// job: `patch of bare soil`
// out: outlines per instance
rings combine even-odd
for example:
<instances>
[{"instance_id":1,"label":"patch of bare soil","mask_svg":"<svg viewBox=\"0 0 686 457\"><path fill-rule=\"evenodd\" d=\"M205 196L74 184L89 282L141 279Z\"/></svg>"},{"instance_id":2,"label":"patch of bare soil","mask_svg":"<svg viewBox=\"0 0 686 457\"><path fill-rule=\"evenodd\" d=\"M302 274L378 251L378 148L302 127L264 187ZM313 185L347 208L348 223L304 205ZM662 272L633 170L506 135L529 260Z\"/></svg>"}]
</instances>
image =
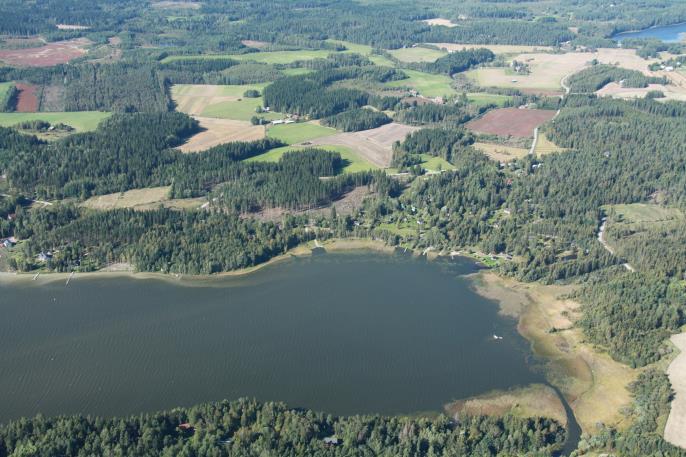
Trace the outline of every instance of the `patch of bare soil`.
<instances>
[{"instance_id":1,"label":"patch of bare soil","mask_svg":"<svg viewBox=\"0 0 686 457\"><path fill-rule=\"evenodd\" d=\"M15 86L18 91L17 101L15 109L17 112L28 113L32 113L37 111L39 106L39 101L38 97L39 87L32 84L20 83L16 83Z\"/></svg>"},{"instance_id":2,"label":"patch of bare soil","mask_svg":"<svg viewBox=\"0 0 686 457\"><path fill-rule=\"evenodd\" d=\"M389 168L392 158L392 146L394 142L403 140L407 134L419 129L417 127L396 123L390 123L378 128L364 131L342 133L313 140L309 143L313 145L336 145L345 146L353 149L356 153L369 162L382 168Z\"/></svg>"},{"instance_id":3,"label":"patch of bare soil","mask_svg":"<svg viewBox=\"0 0 686 457\"><path fill-rule=\"evenodd\" d=\"M555 111L551 110L519 109L520 108L504 108L490 111L482 117L466 124L466 127L476 132L482 133L495 134L501 136L531 137L535 128L552 119L555 115Z\"/></svg>"},{"instance_id":4,"label":"patch of bare soil","mask_svg":"<svg viewBox=\"0 0 686 457\"><path fill-rule=\"evenodd\" d=\"M76 39L48 43L41 47L10 50L0 50L0 60L11 66L30 67L48 67L66 63L87 53L86 47L93 43L86 38L78 38Z\"/></svg>"}]
</instances>

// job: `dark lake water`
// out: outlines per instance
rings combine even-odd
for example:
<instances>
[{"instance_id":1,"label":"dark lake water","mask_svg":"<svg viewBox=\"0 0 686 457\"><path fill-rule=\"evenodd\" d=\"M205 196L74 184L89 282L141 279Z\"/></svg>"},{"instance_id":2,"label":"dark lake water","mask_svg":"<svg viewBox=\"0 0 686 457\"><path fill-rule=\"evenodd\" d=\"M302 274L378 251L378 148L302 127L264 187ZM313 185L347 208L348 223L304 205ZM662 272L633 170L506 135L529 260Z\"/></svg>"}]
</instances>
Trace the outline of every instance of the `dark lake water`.
<instances>
[{"instance_id":1,"label":"dark lake water","mask_svg":"<svg viewBox=\"0 0 686 457\"><path fill-rule=\"evenodd\" d=\"M684 41L684 34L686 34L686 23L680 23L671 25L654 27L637 31L618 33L611 38L618 41L629 38L645 38L643 39L655 38L667 43L672 43Z\"/></svg>"},{"instance_id":2,"label":"dark lake water","mask_svg":"<svg viewBox=\"0 0 686 457\"><path fill-rule=\"evenodd\" d=\"M477 271L472 261L436 262L373 254L328 254L276 264L249 275L186 285L155 279L74 277L67 287L62 280L0 282L0 421L40 413L48 415L75 413L117 415L158 410L208 401L247 396L340 414L369 413L387 414L438 411L449 400L544 380L542 375L530 369L528 344L517 334L514 321L497 315L497 305L472 291L466 274ZM493 340L493 334L503 335L503 340Z\"/></svg>"}]
</instances>

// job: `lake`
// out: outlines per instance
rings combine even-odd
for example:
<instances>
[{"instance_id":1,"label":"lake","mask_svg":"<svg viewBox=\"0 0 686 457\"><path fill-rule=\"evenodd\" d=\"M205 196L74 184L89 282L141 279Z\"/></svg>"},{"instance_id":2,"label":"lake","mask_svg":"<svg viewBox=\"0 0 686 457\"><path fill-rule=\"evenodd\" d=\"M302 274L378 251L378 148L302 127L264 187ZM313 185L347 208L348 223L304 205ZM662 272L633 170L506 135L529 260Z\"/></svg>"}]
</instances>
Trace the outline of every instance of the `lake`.
<instances>
[{"instance_id":1,"label":"lake","mask_svg":"<svg viewBox=\"0 0 686 457\"><path fill-rule=\"evenodd\" d=\"M655 38L667 43L674 43L684 41L684 34L686 34L686 23L679 23L670 25L653 27L637 31L623 32L612 36L611 38L620 42L624 39L631 38L640 38L644 39Z\"/></svg>"},{"instance_id":2,"label":"lake","mask_svg":"<svg viewBox=\"0 0 686 457\"><path fill-rule=\"evenodd\" d=\"M429 262L414 258L366 253L317 255L268 266L252 274L198 281L75 276L66 287L63 279L13 280L0 281L0 421L40 413L48 415L77 413L122 415L245 396L340 414L371 413L389 414L440 411L449 400L542 381L543 375L531 368L528 344L516 331L514 320L499 316L497 304L473 292L468 275L478 269L470 259Z\"/></svg>"}]
</instances>

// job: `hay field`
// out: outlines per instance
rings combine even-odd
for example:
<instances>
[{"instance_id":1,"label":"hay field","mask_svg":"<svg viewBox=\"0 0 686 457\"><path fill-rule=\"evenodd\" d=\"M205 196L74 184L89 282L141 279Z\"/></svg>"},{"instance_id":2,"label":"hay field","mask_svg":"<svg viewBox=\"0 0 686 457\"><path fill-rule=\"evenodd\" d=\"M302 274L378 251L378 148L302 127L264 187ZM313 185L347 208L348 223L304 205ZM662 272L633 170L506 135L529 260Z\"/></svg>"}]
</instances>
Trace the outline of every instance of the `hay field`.
<instances>
[{"instance_id":1,"label":"hay field","mask_svg":"<svg viewBox=\"0 0 686 457\"><path fill-rule=\"evenodd\" d=\"M159 187L129 190L125 192L108 194L92 197L82 203L82 206L93 209L104 210L123 208L135 208L141 205L148 205L154 203L158 203L167 200L171 186L165 186Z\"/></svg>"},{"instance_id":2,"label":"hay field","mask_svg":"<svg viewBox=\"0 0 686 457\"><path fill-rule=\"evenodd\" d=\"M407 88L416 90L420 94L427 97L451 96L457 93L451 86L452 80L450 77L443 75L436 75L413 70L402 70L408 77L407 79L389 82L384 84L386 87L401 88Z\"/></svg>"},{"instance_id":3,"label":"hay field","mask_svg":"<svg viewBox=\"0 0 686 457\"><path fill-rule=\"evenodd\" d=\"M534 154L537 156L541 156L552 153L557 152L563 152L567 150L567 149L558 146L547 138L544 132L539 132L536 144L534 150Z\"/></svg>"},{"instance_id":4,"label":"hay field","mask_svg":"<svg viewBox=\"0 0 686 457\"><path fill-rule=\"evenodd\" d=\"M529 152L528 149L491 143L485 143L479 142L474 144L474 147L485 154L492 160L500 162L507 162L513 160L522 158L527 156Z\"/></svg>"},{"instance_id":5,"label":"hay field","mask_svg":"<svg viewBox=\"0 0 686 457\"><path fill-rule=\"evenodd\" d=\"M7 113L0 113L0 126L7 127L13 126L19 123L27 121L41 120L52 124L59 123L64 123L74 128L78 132L94 131L101 121L111 116L111 113L94 111L85 111L83 112L51 112L19 113L15 112Z\"/></svg>"},{"instance_id":6,"label":"hay field","mask_svg":"<svg viewBox=\"0 0 686 457\"><path fill-rule=\"evenodd\" d=\"M434 62L439 58L448 54L444 51L421 47L412 47L408 48L403 48L389 51L390 54L402 62Z\"/></svg>"},{"instance_id":7,"label":"hay field","mask_svg":"<svg viewBox=\"0 0 686 457\"><path fill-rule=\"evenodd\" d=\"M644 98L648 92L657 90L663 92L666 97L657 100L671 100L686 101L686 90L675 85L650 84L647 88L626 88L619 85L618 83L613 82L608 84L595 93L600 97L608 97L626 99Z\"/></svg>"},{"instance_id":8,"label":"hay field","mask_svg":"<svg viewBox=\"0 0 686 457\"><path fill-rule=\"evenodd\" d=\"M312 140L337 134L337 130L329 127L321 126L318 121L305 122L289 124L284 124L269 126L267 130L267 135L271 138L275 138L280 140L289 145L293 144L306 142Z\"/></svg>"},{"instance_id":9,"label":"hay field","mask_svg":"<svg viewBox=\"0 0 686 457\"><path fill-rule=\"evenodd\" d=\"M452 22L451 20L443 18L435 18L431 19L426 19L421 22L423 22L429 25L435 26L456 27L459 25L457 24Z\"/></svg>"},{"instance_id":10,"label":"hay field","mask_svg":"<svg viewBox=\"0 0 686 457\"><path fill-rule=\"evenodd\" d=\"M221 144L239 141L252 141L261 139L265 137L265 126L253 126L250 122L227 119L220 119L200 117L195 117L204 130L190 138L185 144L181 145L178 149L184 152L199 152Z\"/></svg>"},{"instance_id":11,"label":"hay field","mask_svg":"<svg viewBox=\"0 0 686 457\"><path fill-rule=\"evenodd\" d=\"M419 128L397 123L390 123L378 128L362 131L341 133L323 138L316 139L311 142L312 145L326 146L330 145L337 146L343 146L351 149L368 162L373 164L378 167L383 168L389 167L392 159L392 146L395 141L402 141L408 133L413 132Z\"/></svg>"},{"instance_id":12,"label":"hay field","mask_svg":"<svg viewBox=\"0 0 686 457\"><path fill-rule=\"evenodd\" d=\"M467 76L481 86L488 87L499 87L540 90L561 90L561 80L566 76L579 72L589 65L591 61L595 59L604 64L618 64L623 68L640 71L647 75L653 76L657 74L648 70L648 66L652 61L643 59L637 55L634 50L624 49L598 49L597 52L573 52L560 54L542 53L526 53L513 56L514 60L527 63L530 67L531 73L527 75L514 73L509 67L480 68L466 72Z\"/></svg>"},{"instance_id":13,"label":"hay field","mask_svg":"<svg viewBox=\"0 0 686 457\"><path fill-rule=\"evenodd\" d=\"M210 105L217 104L223 102L233 102L244 98L243 95L247 90L257 90L261 92L267 84L237 85L205 85L183 84L177 84L172 87L171 94L173 100L177 106L177 110L190 115L202 115L203 111Z\"/></svg>"}]
</instances>

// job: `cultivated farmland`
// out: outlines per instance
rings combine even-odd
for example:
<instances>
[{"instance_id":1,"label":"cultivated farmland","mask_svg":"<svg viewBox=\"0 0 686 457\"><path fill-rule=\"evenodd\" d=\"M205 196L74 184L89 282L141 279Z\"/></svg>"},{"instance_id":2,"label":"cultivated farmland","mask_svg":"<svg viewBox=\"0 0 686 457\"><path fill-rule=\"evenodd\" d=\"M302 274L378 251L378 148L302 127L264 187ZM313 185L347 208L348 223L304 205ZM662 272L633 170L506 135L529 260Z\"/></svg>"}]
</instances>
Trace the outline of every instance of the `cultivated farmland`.
<instances>
[{"instance_id":1,"label":"cultivated farmland","mask_svg":"<svg viewBox=\"0 0 686 457\"><path fill-rule=\"evenodd\" d=\"M411 47L409 48L403 48L389 51L389 53L402 62L433 62L447 54L445 51L421 47Z\"/></svg>"},{"instance_id":2,"label":"cultivated farmland","mask_svg":"<svg viewBox=\"0 0 686 457\"><path fill-rule=\"evenodd\" d=\"M452 79L444 75L436 75L413 70L402 70L409 77L406 79L388 82L384 86L398 88L407 88L415 90L420 94L429 97L438 97L446 95L449 96L457 93L451 86Z\"/></svg>"},{"instance_id":3,"label":"cultivated farmland","mask_svg":"<svg viewBox=\"0 0 686 457\"><path fill-rule=\"evenodd\" d=\"M626 49L598 49L597 52L574 52L557 54L543 53L528 53L516 55L513 59L529 65L530 74L517 74L508 67L480 68L466 72L467 76L483 87L497 87L518 88L528 92L550 93L550 91L562 91L561 81L567 76L581 71L595 59L599 62L612 65L617 64L623 68L640 71L649 76L656 75L647 69L651 61L643 59L636 54L634 50Z\"/></svg>"},{"instance_id":4,"label":"cultivated farmland","mask_svg":"<svg viewBox=\"0 0 686 457\"><path fill-rule=\"evenodd\" d=\"M549 46L510 45L474 44L442 43L427 43L447 51L460 51L464 49L468 49L486 48L490 50L495 54L515 54L539 52L551 51L553 48Z\"/></svg>"},{"instance_id":5,"label":"cultivated farmland","mask_svg":"<svg viewBox=\"0 0 686 457\"><path fill-rule=\"evenodd\" d=\"M0 61L12 66L29 67L48 67L66 63L87 53L86 47L93 43L85 38L79 38L70 40L49 43L37 48L27 48L11 50L0 50Z\"/></svg>"},{"instance_id":6,"label":"cultivated farmland","mask_svg":"<svg viewBox=\"0 0 686 457\"><path fill-rule=\"evenodd\" d=\"M221 144L239 141L252 141L261 139L265 137L265 126L253 126L249 122L227 119L220 119L200 117L195 117L204 130L190 138L186 143L178 148L184 152L199 152Z\"/></svg>"},{"instance_id":7,"label":"cultivated farmland","mask_svg":"<svg viewBox=\"0 0 686 457\"><path fill-rule=\"evenodd\" d=\"M510 108L504 108L490 111L482 117L466 124L467 128L479 133L495 134L500 136L527 137L531 137L535 128L554 117L556 111L548 110L541 110Z\"/></svg>"},{"instance_id":8,"label":"cultivated farmland","mask_svg":"<svg viewBox=\"0 0 686 457\"><path fill-rule=\"evenodd\" d=\"M17 83L15 88L19 91L15 108L17 112L24 113L32 113L37 111L39 103L38 100L38 87L31 84Z\"/></svg>"},{"instance_id":9,"label":"cultivated farmland","mask_svg":"<svg viewBox=\"0 0 686 457\"><path fill-rule=\"evenodd\" d=\"M493 160L500 162L507 162L515 159L519 159L525 157L529 153L528 149L492 143L486 143L480 142L474 144L474 147L485 154Z\"/></svg>"},{"instance_id":10,"label":"cultivated farmland","mask_svg":"<svg viewBox=\"0 0 686 457\"><path fill-rule=\"evenodd\" d=\"M314 145L336 145L348 147L353 150L367 161L381 168L386 168L390 166L392 155L392 146L394 142L403 140L407 134L419 128L397 123L391 123L375 129L356 132L341 133L323 138L316 139L311 142Z\"/></svg>"},{"instance_id":11,"label":"cultivated farmland","mask_svg":"<svg viewBox=\"0 0 686 457\"><path fill-rule=\"evenodd\" d=\"M324 145L315 147L340 153L341 157L346 163L343 169L343 173L351 173L379 168L361 157L357 152L350 148L343 146ZM263 154L247 159L248 162L277 162L286 152L299 151L315 146L285 146L280 148L273 149Z\"/></svg>"},{"instance_id":12,"label":"cultivated farmland","mask_svg":"<svg viewBox=\"0 0 686 457\"><path fill-rule=\"evenodd\" d=\"M278 139L288 144L295 144L330 136L336 134L338 130L328 127L322 126L316 121L309 122L274 125L268 127L268 135L269 137Z\"/></svg>"}]
</instances>

